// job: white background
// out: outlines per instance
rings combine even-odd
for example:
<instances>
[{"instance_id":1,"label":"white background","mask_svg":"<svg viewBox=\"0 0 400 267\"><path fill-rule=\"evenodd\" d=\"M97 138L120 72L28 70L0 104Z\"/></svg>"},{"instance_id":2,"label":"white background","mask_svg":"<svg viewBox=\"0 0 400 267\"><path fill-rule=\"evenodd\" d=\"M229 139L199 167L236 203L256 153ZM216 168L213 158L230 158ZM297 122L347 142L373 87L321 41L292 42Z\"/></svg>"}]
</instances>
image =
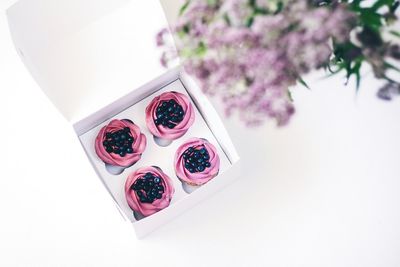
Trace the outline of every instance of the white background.
<instances>
[{"instance_id":1,"label":"white background","mask_svg":"<svg viewBox=\"0 0 400 267\"><path fill-rule=\"evenodd\" d=\"M40 90L22 64L11 42L4 13L0 14L0 136L1 140L0 209L0 266L400 266L400 99L391 103L385 103L374 98L378 84L370 75L364 78L359 94L355 96L353 84L345 87L341 78L319 80L320 74L307 78L313 90L294 88L294 95L297 112L288 127L278 129L271 124L255 129L248 129L235 119L226 120L226 125L246 167L242 179L143 240L137 240L131 227L124 222L86 158L72 129Z\"/></svg>"}]
</instances>

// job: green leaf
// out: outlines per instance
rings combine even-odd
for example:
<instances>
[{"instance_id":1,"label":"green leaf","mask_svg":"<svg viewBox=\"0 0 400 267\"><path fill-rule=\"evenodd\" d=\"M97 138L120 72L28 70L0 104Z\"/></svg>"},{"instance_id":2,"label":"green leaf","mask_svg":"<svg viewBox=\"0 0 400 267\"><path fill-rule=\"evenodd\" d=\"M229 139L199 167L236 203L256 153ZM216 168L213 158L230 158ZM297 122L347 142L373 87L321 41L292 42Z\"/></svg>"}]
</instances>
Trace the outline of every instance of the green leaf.
<instances>
[{"instance_id":1,"label":"green leaf","mask_svg":"<svg viewBox=\"0 0 400 267\"><path fill-rule=\"evenodd\" d=\"M379 15L381 14L375 12L372 8L364 8L360 13L359 17L363 25L369 26L369 27L378 31L383 24L382 21L382 15Z\"/></svg>"},{"instance_id":2,"label":"green leaf","mask_svg":"<svg viewBox=\"0 0 400 267\"><path fill-rule=\"evenodd\" d=\"M361 78L360 71L362 64L362 60L358 60L352 70L352 72L356 77L356 91L358 91L359 90Z\"/></svg>"},{"instance_id":3,"label":"green leaf","mask_svg":"<svg viewBox=\"0 0 400 267\"><path fill-rule=\"evenodd\" d=\"M190 0L187 0L181 7L179 11L179 16L181 16L185 11L188 7L190 3Z\"/></svg>"},{"instance_id":4,"label":"green leaf","mask_svg":"<svg viewBox=\"0 0 400 267\"><path fill-rule=\"evenodd\" d=\"M390 30L392 31L389 31L389 33L395 36L400 38L400 32L394 30Z\"/></svg>"},{"instance_id":5,"label":"green leaf","mask_svg":"<svg viewBox=\"0 0 400 267\"><path fill-rule=\"evenodd\" d=\"M227 13L225 13L223 17L228 26L231 26L231 21Z\"/></svg>"},{"instance_id":6,"label":"green leaf","mask_svg":"<svg viewBox=\"0 0 400 267\"><path fill-rule=\"evenodd\" d=\"M254 21L254 17L252 14L252 16L248 18L246 22L246 25L249 29L251 27Z\"/></svg>"},{"instance_id":7,"label":"green leaf","mask_svg":"<svg viewBox=\"0 0 400 267\"><path fill-rule=\"evenodd\" d=\"M308 89L311 90L307 83L300 77L298 77L298 80L300 83L301 84Z\"/></svg>"},{"instance_id":8,"label":"green leaf","mask_svg":"<svg viewBox=\"0 0 400 267\"><path fill-rule=\"evenodd\" d=\"M274 13L275 14L276 14L280 13L283 9L284 5L282 1L278 2L277 8Z\"/></svg>"},{"instance_id":9,"label":"green leaf","mask_svg":"<svg viewBox=\"0 0 400 267\"><path fill-rule=\"evenodd\" d=\"M384 66L387 68L400 72L400 69L397 67L387 62L384 62Z\"/></svg>"},{"instance_id":10,"label":"green leaf","mask_svg":"<svg viewBox=\"0 0 400 267\"><path fill-rule=\"evenodd\" d=\"M394 4L394 0L377 0L372 6L371 8L375 11L376 11L382 7L384 6L388 6L389 8Z\"/></svg>"},{"instance_id":11,"label":"green leaf","mask_svg":"<svg viewBox=\"0 0 400 267\"><path fill-rule=\"evenodd\" d=\"M360 11L361 7L360 8L360 4L362 0L355 0L350 3L350 8L355 11ZM348 2L347 0L346 2Z\"/></svg>"},{"instance_id":12,"label":"green leaf","mask_svg":"<svg viewBox=\"0 0 400 267\"><path fill-rule=\"evenodd\" d=\"M294 102L294 100L292 94L290 90L287 90L287 92L290 102Z\"/></svg>"},{"instance_id":13,"label":"green leaf","mask_svg":"<svg viewBox=\"0 0 400 267\"><path fill-rule=\"evenodd\" d=\"M254 12L255 15L265 15L269 14L268 10L263 8L257 7L255 7Z\"/></svg>"},{"instance_id":14,"label":"green leaf","mask_svg":"<svg viewBox=\"0 0 400 267\"><path fill-rule=\"evenodd\" d=\"M207 49L206 45L202 42L200 42L198 47L195 50L195 55L200 57L205 55L207 51Z\"/></svg>"}]
</instances>

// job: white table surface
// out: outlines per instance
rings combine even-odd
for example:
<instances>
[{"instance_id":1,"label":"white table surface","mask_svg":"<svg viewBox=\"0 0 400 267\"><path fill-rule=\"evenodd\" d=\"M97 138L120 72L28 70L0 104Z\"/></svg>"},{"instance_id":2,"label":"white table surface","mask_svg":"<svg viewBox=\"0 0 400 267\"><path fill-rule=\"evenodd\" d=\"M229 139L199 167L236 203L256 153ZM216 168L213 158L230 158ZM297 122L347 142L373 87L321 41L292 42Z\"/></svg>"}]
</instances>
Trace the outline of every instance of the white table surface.
<instances>
[{"instance_id":1,"label":"white table surface","mask_svg":"<svg viewBox=\"0 0 400 267\"><path fill-rule=\"evenodd\" d=\"M226 120L226 124L244 162L245 172L240 180L143 240L136 240L133 231L121 218L86 158L70 126L57 111L32 79L21 62L11 42L4 13L0 14L0 117L1 121L0 230L0 266L326 266L400 266L400 119L400 99L391 103L384 103L375 98L377 83L370 75L364 79L359 94L355 95L352 85L345 87L342 79L318 80L319 73L308 79L313 89L295 88L294 96L297 112L289 126L279 129L270 124L254 129L245 128L237 119Z\"/></svg>"}]
</instances>

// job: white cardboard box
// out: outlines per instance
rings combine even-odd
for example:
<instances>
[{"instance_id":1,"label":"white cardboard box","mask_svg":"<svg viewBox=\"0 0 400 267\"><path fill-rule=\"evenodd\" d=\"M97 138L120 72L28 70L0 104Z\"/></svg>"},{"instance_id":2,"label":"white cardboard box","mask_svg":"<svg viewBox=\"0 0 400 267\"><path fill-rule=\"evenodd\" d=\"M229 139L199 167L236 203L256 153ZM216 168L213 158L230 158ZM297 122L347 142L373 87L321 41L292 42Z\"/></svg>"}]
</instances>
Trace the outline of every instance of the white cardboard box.
<instances>
[{"instance_id":1,"label":"white cardboard box","mask_svg":"<svg viewBox=\"0 0 400 267\"><path fill-rule=\"evenodd\" d=\"M167 24L163 11L158 1L100 0L20 0L8 10L9 27L16 47L26 66L43 90L60 111L73 126L78 137L93 166L124 218L133 225L138 236L141 237L162 225L239 177L239 157L216 111L191 78L181 71L178 66L167 71L160 66L159 59L160 52L155 45L155 34ZM143 165L151 158L155 165L160 162L174 181L176 192L170 206L165 209L139 221L135 220L125 202L123 187L127 175L141 165L135 164L114 180L109 177L93 153L93 136L99 128L113 118L125 118L130 110L135 119L151 144L147 149L152 149L151 156L143 160ZM145 116L139 112L154 95L170 88L181 90L189 95L196 108L196 125L185 135L168 148L155 152L156 147L143 122ZM205 134L216 146L222 159L221 170L218 176L191 194L185 194L172 170L173 152L174 147L191 137L204 137ZM171 155L171 167L165 163L166 155Z\"/></svg>"}]
</instances>

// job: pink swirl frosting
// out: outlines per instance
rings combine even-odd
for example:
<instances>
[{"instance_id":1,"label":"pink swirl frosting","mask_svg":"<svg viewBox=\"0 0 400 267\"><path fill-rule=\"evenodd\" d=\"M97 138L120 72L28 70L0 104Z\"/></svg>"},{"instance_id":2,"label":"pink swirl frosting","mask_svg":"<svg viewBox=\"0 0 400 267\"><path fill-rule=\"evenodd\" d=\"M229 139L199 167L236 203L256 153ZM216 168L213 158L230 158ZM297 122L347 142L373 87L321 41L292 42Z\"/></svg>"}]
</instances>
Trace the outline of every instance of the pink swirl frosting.
<instances>
[{"instance_id":1,"label":"pink swirl frosting","mask_svg":"<svg viewBox=\"0 0 400 267\"><path fill-rule=\"evenodd\" d=\"M218 175L220 164L220 159L215 147L205 139L197 138L190 139L179 147L175 155L174 165L177 177L188 184L197 186L202 185L206 183ZM199 149L203 147L206 149L209 155L209 161L211 166L207 168L202 172L198 172L192 173L188 171L185 167L185 160L183 156L186 150L190 148L191 146L195 149Z\"/></svg>"},{"instance_id":2,"label":"pink swirl frosting","mask_svg":"<svg viewBox=\"0 0 400 267\"><path fill-rule=\"evenodd\" d=\"M181 93L172 91L170 92L165 92L158 96L154 98L146 108L146 123L149 130L154 136L165 139L172 140L178 139L184 135L192 125L194 123L195 117L194 109L187 96ZM184 114L183 120L176 125L172 130L167 127L162 125L156 125L154 121L157 117L156 116L156 111L161 102L167 101L173 99L183 108Z\"/></svg>"},{"instance_id":3,"label":"pink swirl frosting","mask_svg":"<svg viewBox=\"0 0 400 267\"><path fill-rule=\"evenodd\" d=\"M148 216L153 214L169 206L173 195L175 191L172 181L160 168L154 166L152 167L144 167L137 170L128 176L125 185L125 193L128 204L132 210L138 212L144 216ZM137 193L133 190L131 188L135 181L143 177L146 173L150 173L155 176L159 177L164 188L164 192L162 195L161 199L157 199L152 203L142 203L139 199Z\"/></svg>"},{"instance_id":4,"label":"pink swirl frosting","mask_svg":"<svg viewBox=\"0 0 400 267\"><path fill-rule=\"evenodd\" d=\"M140 160L142 154L146 147L146 139L145 135L141 133L140 128L132 122L128 120L119 120L115 119L101 129L96 138L95 143L95 151L98 156L102 161L111 165L124 167L128 167ZM133 153L127 154L122 158L119 154L111 153L107 152L103 145L107 133L111 133L126 128L124 127L128 127L132 136L134 140L132 145Z\"/></svg>"}]
</instances>

